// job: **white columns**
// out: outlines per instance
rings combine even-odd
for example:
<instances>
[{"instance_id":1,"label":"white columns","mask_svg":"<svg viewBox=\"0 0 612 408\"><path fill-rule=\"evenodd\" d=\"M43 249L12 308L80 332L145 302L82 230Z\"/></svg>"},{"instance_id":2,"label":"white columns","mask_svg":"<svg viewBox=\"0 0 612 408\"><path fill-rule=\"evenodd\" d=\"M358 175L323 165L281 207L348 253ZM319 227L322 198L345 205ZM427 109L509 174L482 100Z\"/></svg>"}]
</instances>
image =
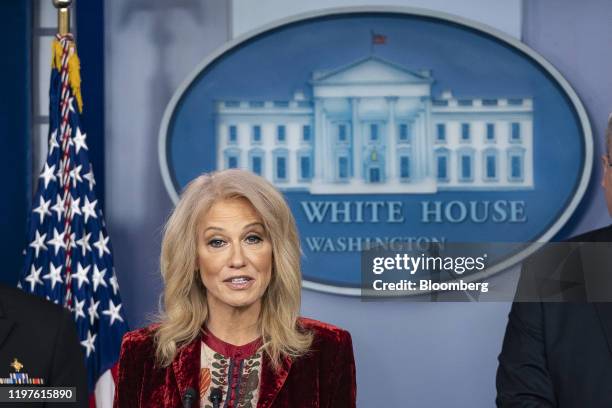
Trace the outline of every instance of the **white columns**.
<instances>
[{"instance_id":1,"label":"white columns","mask_svg":"<svg viewBox=\"0 0 612 408\"><path fill-rule=\"evenodd\" d=\"M351 127L352 133L352 177L354 182L360 183L363 181L362 162L363 164L361 126L359 118L359 98L354 97L350 99L352 123Z\"/></svg>"},{"instance_id":2,"label":"white columns","mask_svg":"<svg viewBox=\"0 0 612 408\"><path fill-rule=\"evenodd\" d=\"M330 123L328 123L327 116L325 108L322 108L321 113L322 128L324 144L324 149L325 151L323 156L325 161L324 166L323 180L328 183L334 181L335 177L335 169L336 165L333 158L333 150L332 144L333 134L330 130Z\"/></svg>"},{"instance_id":3,"label":"white columns","mask_svg":"<svg viewBox=\"0 0 612 408\"><path fill-rule=\"evenodd\" d=\"M324 126L322 110L322 103L321 99L317 98L315 100L315 119L314 117L315 131L313 137L315 151L314 164L314 176L313 183L321 183L323 179L325 172L324 168L326 164L325 152Z\"/></svg>"},{"instance_id":4,"label":"white columns","mask_svg":"<svg viewBox=\"0 0 612 408\"><path fill-rule=\"evenodd\" d=\"M425 113L424 140L425 149L424 164L424 172L423 176L426 178L433 178L435 174L434 169L434 157L433 142L434 132L433 125L431 119L431 98L422 98L422 102L425 106Z\"/></svg>"},{"instance_id":5,"label":"white columns","mask_svg":"<svg viewBox=\"0 0 612 408\"><path fill-rule=\"evenodd\" d=\"M428 157L430 154L427 150L427 141L426 143L427 135L426 119L425 111L421 109L418 115L419 141L418 149L419 163L419 170L417 176L419 180L422 180L426 175Z\"/></svg>"},{"instance_id":6,"label":"white columns","mask_svg":"<svg viewBox=\"0 0 612 408\"><path fill-rule=\"evenodd\" d=\"M387 97L388 116L387 123L387 151L386 170L387 178L386 182L396 183L398 179L397 150L397 126L395 116L395 112L397 97Z\"/></svg>"}]
</instances>

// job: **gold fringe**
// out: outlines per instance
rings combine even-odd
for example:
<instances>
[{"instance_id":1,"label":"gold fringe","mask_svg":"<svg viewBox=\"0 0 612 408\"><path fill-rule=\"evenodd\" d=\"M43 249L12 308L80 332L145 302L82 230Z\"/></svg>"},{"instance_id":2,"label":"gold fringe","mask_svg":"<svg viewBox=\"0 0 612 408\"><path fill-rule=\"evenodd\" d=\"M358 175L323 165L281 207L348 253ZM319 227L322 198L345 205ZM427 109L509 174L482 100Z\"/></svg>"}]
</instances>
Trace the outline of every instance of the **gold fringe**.
<instances>
[{"instance_id":1,"label":"gold fringe","mask_svg":"<svg viewBox=\"0 0 612 408\"><path fill-rule=\"evenodd\" d=\"M81 85L80 68L80 61L78 57L74 43L71 43L71 47L73 51L68 61L69 79L70 85L72 89L73 94L76 98L79 110L82 114L83 104L80 85Z\"/></svg>"},{"instance_id":2,"label":"gold fringe","mask_svg":"<svg viewBox=\"0 0 612 408\"><path fill-rule=\"evenodd\" d=\"M81 85L80 68L80 61L77 54L74 42L70 42L69 49L70 47L71 54L68 60L68 71L69 83L73 94L77 101L78 108L80 113L82 112L83 104L80 86ZM56 39L54 39L52 45L52 68L61 71L62 64L63 48L60 42Z\"/></svg>"},{"instance_id":3,"label":"gold fringe","mask_svg":"<svg viewBox=\"0 0 612 408\"><path fill-rule=\"evenodd\" d=\"M57 39L54 39L52 43L52 68L53 68L59 71L61 70L61 60L63 51L62 47L60 43Z\"/></svg>"}]
</instances>

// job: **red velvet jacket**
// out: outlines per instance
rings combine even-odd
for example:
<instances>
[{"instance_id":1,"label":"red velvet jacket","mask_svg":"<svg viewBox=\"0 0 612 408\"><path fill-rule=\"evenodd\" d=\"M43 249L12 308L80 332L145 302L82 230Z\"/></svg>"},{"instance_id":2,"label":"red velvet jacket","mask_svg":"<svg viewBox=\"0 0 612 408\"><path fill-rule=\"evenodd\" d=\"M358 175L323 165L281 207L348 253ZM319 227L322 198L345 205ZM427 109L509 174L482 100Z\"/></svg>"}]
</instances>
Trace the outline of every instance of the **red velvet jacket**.
<instances>
[{"instance_id":1,"label":"red velvet jacket","mask_svg":"<svg viewBox=\"0 0 612 408\"><path fill-rule=\"evenodd\" d=\"M354 359L350 334L346 331L332 325L310 319L300 318L300 325L314 334L310 353L297 359L285 358L281 368L277 373L273 370L264 353L259 396L257 408L326 408L335 408L356 407L356 384ZM164 369L155 366L153 327L148 327L127 333L123 338L119 366L118 380L114 403L114 408L157 407L182 407L182 396L189 387L198 390L200 365L200 337L180 349L172 364ZM193 401L192 408L200 408L199 396Z\"/></svg>"}]
</instances>

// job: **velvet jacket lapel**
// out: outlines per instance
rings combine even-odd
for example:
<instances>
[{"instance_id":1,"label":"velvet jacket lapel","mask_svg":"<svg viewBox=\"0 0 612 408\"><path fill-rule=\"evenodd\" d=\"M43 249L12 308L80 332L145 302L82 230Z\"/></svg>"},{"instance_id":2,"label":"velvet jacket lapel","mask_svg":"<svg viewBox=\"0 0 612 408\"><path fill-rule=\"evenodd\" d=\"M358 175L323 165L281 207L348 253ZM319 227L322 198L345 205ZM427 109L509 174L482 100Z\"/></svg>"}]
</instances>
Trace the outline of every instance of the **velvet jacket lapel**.
<instances>
[{"instance_id":1,"label":"velvet jacket lapel","mask_svg":"<svg viewBox=\"0 0 612 408\"><path fill-rule=\"evenodd\" d=\"M603 328L610 352L612 353L612 303L593 303Z\"/></svg>"},{"instance_id":2,"label":"velvet jacket lapel","mask_svg":"<svg viewBox=\"0 0 612 408\"><path fill-rule=\"evenodd\" d=\"M282 388L289 374L292 363L291 357L286 357L282 360L282 364L278 371L275 371L271 365L267 356L264 352L259 395L259 399L257 404L257 408L267 408L271 407L276 397Z\"/></svg>"},{"instance_id":3,"label":"velvet jacket lapel","mask_svg":"<svg viewBox=\"0 0 612 408\"><path fill-rule=\"evenodd\" d=\"M181 349L178 353L172 364L173 371L175 376L178 387L178 392L179 398L182 404L182 399L185 392L188 388L193 388L196 394L196 398L192 403L192 407L200 407L199 388L199 382L201 347L201 336L198 337Z\"/></svg>"}]
</instances>

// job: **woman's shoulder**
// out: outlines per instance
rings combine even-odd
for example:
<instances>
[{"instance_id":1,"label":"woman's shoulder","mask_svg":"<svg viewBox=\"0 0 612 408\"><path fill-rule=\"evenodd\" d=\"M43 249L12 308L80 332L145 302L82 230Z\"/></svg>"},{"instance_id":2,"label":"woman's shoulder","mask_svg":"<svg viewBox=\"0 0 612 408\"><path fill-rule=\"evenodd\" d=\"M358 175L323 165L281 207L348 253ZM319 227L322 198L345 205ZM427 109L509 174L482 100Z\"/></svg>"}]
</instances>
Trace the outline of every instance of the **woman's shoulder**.
<instances>
[{"instance_id":1,"label":"woman's shoulder","mask_svg":"<svg viewBox=\"0 0 612 408\"><path fill-rule=\"evenodd\" d=\"M302 317L298 318L298 324L304 329L312 333L313 337L313 343L329 344L332 343L341 346L351 346L352 342L350 333L346 330L334 325L313 319Z\"/></svg>"},{"instance_id":2,"label":"woman's shoulder","mask_svg":"<svg viewBox=\"0 0 612 408\"><path fill-rule=\"evenodd\" d=\"M153 349L155 342L155 332L159 325L160 324L153 324L148 326L131 331L124 334L122 344L122 348L127 349L131 351L143 351L149 349Z\"/></svg>"},{"instance_id":3,"label":"woman's shoulder","mask_svg":"<svg viewBox=\"0 0 612 408\"><path fill-rule=\"evenodd\" d=\"M350 377L354 378L354 358L353 347L350 333L346 330L331 324L307 318L300 318L298 322L303 329L309 331L312 335L312 343L308 353L296 362L296 368L307 369L313 365L320 367L320 372L326 377L330 372L339 378L346 375ZM337 406L349 406L346 403Z\"/></svg>"}]
</instances>

